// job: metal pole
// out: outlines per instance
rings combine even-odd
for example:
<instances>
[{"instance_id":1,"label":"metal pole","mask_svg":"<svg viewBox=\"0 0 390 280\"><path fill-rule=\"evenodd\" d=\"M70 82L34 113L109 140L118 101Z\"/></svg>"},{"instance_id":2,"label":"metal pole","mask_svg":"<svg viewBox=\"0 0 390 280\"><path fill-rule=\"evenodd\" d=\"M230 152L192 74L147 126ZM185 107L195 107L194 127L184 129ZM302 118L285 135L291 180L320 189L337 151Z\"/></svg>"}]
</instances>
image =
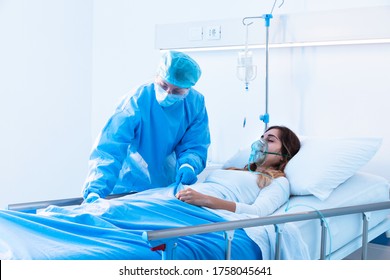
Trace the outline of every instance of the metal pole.
<instances>
[{"instance_id":1,"label":"metal pole","mask_svg":"<svg viewBox=\"0 0 390 280\"><path fill-rule=\"evenodd\" d=\"M328 209L323 209L319 211L300 212L291 214L276 215L263 217L231 221L220 222L195 226L191 226L168 229L149 231L145 231L143 236L145 240L149 241L170 238L203 233L232 230L240 228L246 228L264 225L280 224L297 221L301 221L319 218L319 219L328 217L339 216L356 213L375 211L385 209L390 209L390 201L382 202L351 206Z\"/></svg>"},{"instance_id":2,"label":"metal pole","mask_svg":"<svg viewBox=\"0 0 390 280\"><path fill-rule=\"evenodd\" d=\"M226 231L224 232L225 240L225 258L226 260L230 260L231 258L231 250L232 242L234 235L234 230L230 230L232 231Z\"/></svg>"},{"instance_id":3,"label":"metal pole","mask_svg":"<svg viewBox=\"0 0 390 280\"><path fill-rule=\"evenodd\" d=\"M277 224L274 225L275 229L276 236L275 247L275 260L280 260L281 258L281 232L282 232L279 225Z\"/></svg>"},{"instance_id":4,"label":"metal pole","mask_svg":"<svg viewBox=\"0 0 390 280\"><path fill-rule=\"evenodd\" d=\"M321 237L320 258L321 260L325 260L326 256L327 238L327 227L325 222L324 219L321 219Z\"/></svg>"},{"instance_id":5,"label":"metal pole","mask_svg":"<svg viewBox=\"0 0 390 280\"><path fill-rule=\"evenodd\" d=\"M268 104L269 86L269 81L268 77L269 73L269 20L267 25L267 18L266 20L266 66L265 89L265 114L267 117L266 121L265 122L265 130L267 130L268 126L269 119L268 108Z\"/></svg>"},{"instance_id":6,"label":"metal pole","mask_svg":"<svg viewBox=\"0 0 390 280\"><path fill-rule=\"evenodd\" d=\"M362 260L366 260L367 259L368 249L368 227L369 217L369 213L367 213L363 212L363 222L362 241L362 254L361 258Z\"/></svg>"},{"instance_id":7,"label":"metal pole","mask_svg":"<svg viewBox=\"0 0 390 280\"><path fill-rule=\"evenodd\" d=\"M265 81L265 114L260 116L260 120L264 121L265 127L265 132L268 128L269 118L268 108L269 84L269 33L270 19L272 18L272 14L266 14L261 17L265 20L266 34L266 42L265 46L266 58Z\"/></svg>"}]
</instances>

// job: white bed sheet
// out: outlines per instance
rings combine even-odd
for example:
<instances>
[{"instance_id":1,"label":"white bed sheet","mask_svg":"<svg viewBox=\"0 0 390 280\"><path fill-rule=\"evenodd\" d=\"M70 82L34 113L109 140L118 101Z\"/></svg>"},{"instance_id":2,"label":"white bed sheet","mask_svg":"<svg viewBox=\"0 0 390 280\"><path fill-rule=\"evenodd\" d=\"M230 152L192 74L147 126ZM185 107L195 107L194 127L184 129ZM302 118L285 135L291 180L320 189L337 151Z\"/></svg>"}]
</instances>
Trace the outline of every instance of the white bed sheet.
<instances>
[{"instance_id":1,"label":"white bed sheet","mask_svg":"<svg viewBox=\"0 0 390 280\"><path fill-rule=\"evenodd\" d=\"M304 196L295 196L291 197L289 202L276 211L273 215L278 215L288 213L317 210L362 204L366 204L385 201L389 201L389 196L390 184L385 178L362 172L358 172L353 176L334 190L328 199L322 201L312 195ZM340 251L349 243L355 239L354 246L358 249L361 244L356 240L362 232L363 221L361 213L352 215L340 216L328 218L326 220L329 227L328 234L329 236L327 249L326 253ZM304 241L307 245L311 259L320 259L320 253L321 225L319 220L307 220L293 223L298 227ZM372 229L385 220L385 227L390 228L390 210L382 210L370 212L369 229ZM369 235L369 240L376 237L381 232ZM350 248L346 253L352 250L355 248Z\"/></svg>"}]
</instances>

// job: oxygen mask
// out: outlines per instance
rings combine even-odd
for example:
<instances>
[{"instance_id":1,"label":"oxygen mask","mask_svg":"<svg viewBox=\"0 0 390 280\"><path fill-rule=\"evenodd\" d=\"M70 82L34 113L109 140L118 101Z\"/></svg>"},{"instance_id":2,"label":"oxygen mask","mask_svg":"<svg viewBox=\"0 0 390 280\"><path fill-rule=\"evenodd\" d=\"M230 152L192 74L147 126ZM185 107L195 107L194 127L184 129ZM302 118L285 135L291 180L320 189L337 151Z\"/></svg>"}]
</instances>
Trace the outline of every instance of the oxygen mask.
<instances>
[{"instance_id":1,"label":"oxygen mask","mask_svg":"<svg viewBox=\"0 0 390 280\"><path fill-rule=\"evenodd\" d=\"M261 139L260 139L256 141L251 145L251 153L249 159L249 165L250 165L254 163L258 166L262 165L264 162L266 158L266 156L268 152L268 146L267 142Z\"/></svg>"}]
</instances>

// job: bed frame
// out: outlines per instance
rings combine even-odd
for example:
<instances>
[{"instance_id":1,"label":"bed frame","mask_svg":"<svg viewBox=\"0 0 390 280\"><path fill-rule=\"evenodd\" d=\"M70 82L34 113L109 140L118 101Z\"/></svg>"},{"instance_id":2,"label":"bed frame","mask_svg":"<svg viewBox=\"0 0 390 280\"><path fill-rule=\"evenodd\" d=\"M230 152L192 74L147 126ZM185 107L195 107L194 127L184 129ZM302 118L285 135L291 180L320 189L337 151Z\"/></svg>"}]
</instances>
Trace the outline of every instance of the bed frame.
<instances>
[{"instance_id":1,"label":"bed frame","mask_svg":"<svg viewBox=\"0 0 390 280\"><path fill-rule=\"evenodd\" d=\"M390 218L384 221L369 231L369 217L368 212L390 209L390 201L370 204L366 204L354 206L342 207L317 211L302 212L290 214L277 215L243 220L237 221L223 222L212 224L172 229L151 231L144 232L144 239L148 241L152 246L161 246L165 243L165 259L174 259L174 254L175 240L181 236L221 231L225 231L226 241L226 259L230 259L230 249L233 238L233 234L235 229L269 225L274 225L276 235L275 254L275 259L280 259L280 239L283 238L283 231L280 230L280 225L286 223L293 222L316 219L320 220L321 225L320 260L330 259L338 251L326 255L328 229L326 225L325 218L352 214L361 213L363 222L362 234L355 242L361 242L362 254L360 259L367 259L367 246L369 241L390 229ZM342 258L353 252L351 251L347 254L342 256Z\"/></svg>"},{"instance_id":2,"label":"bed frame","mask_svg":"<svg viewBox=\"0 0 390 280\"><path fill-rule=\"evenodd\" d=\"M8 210L18 211L27 213L31 213L36 214L39 209L43 209L51 205L60 206L60 207L65 206L79 205L85 200L81 197L77 197L73 198L69 198L53 200L48 200L31 202L21 203L9 204L7 207ZM134 192L127 192L129 193L117 194L112 194L107 196L106 199L111 199L121 197L132 194L136 193Z\"/></svg>"},{"instance_id":3,"label":"bed frame","mask_svg":"<svg viewBox=\"0 0 390 280\"><path fill-rule=\"evenodd\" d=\"M373 228L369 229L369 212L390 209L390 201L382 202L335 208L318 211L300 212L291 214L275 215L264 217L247 219L236 221L220 222L212 224L184 227L173 229L146 231L142 234L145 241L149 242L152 250L162 250L162 260L168 260L175 259L175 250L178 238L183 236L221 231L225 233L226 245L226 250L225 259L229 260L231 252L231 243L233 242L234 230L238 229L269 225L274 225L276 235L275 252L275 259L280 259L280 241L283 236L283 232L279 226L286 223L318 219L321 225L320 260L333 259L343 259L357 249L362 248L361 260L367 259L368 242L382 234L390 230L390 216ZM362 233L359 237L351 241L342 248L334 252L326 253L328 232L325 218L353 214L357 214L360 213L363 222ZM37 210L45 208L50 205L65 206L76 205L82 203L83 198L71 198L69 199L51 200L28 203L10 204L7 209L11 210L32 213L36 213ZM117 198L131 193L119 195L110 195L107 199Z\"/></svg>"}]
</instances>

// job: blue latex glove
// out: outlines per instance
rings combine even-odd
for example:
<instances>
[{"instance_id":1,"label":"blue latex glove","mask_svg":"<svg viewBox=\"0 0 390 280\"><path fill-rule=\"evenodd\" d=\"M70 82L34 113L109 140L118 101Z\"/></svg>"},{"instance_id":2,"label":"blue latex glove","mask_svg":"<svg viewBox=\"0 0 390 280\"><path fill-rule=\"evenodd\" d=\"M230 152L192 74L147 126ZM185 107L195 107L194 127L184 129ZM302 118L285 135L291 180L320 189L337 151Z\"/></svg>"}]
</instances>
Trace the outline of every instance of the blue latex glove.
<instances>
[{"instance_id":1,"label":"blue latex glove","mask_svg":"<svg viewBox=\"0 0 390 280\"><path fill-rule=\"evenodd\" d=\"M87 197L88 198L85 198L83 203L92 203L101 197L98 194L94 193L89 193Z\"/></svg>"},{"instance_id":2,"label":"blue latex glove","mask_svg":"<svg viewBox=\"0 0 390 280\"><path fill-rule=\"evenodd\" d=\"M177 185L181 183L181 184L188 185L194 184L197 180L197 177L193 169L187 166L182 166L178 171L176 177L176 183Z\"/></svg>"}]
</instances>

